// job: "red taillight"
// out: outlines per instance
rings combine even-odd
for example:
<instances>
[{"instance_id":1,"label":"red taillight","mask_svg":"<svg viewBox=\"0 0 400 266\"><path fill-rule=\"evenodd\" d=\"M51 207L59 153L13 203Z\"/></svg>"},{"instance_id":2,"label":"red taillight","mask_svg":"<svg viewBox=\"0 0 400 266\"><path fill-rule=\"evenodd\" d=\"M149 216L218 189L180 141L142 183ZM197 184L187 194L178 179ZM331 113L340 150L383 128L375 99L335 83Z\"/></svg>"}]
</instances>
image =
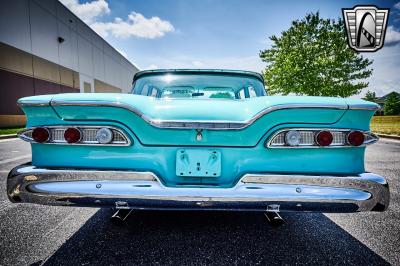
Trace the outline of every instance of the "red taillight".
<instances>
[{"instance_id":1,"label":"red taillight","mask_svg":"<svg viewBox=\"0 0 400 266\"><path fill-rule=\"evenodd\" d=\"M359 131L351 131L347 136L347 140L350 145L355 146L359 146L363 144L365 139L365 137L363 133Z\"/></svg>"},{"instance_id":2,"label":"red taillight","mask_svg":"<svg viewBox=\"0 0 400 266\"><path fill-rule=\"evenodd\" d=\"M333 136L331 132L327 131L321 131L317 134L316 138L316 142L321 146L328 146L332 143L333 139Z\"/></svg>"},{"instance_id":3,"label":"red taillight","mask_svg":"<svg viewBox=\"0 0 400 266\"><path fill-rule=\"evenodd\" d=\"M76 143L80 141L81 137L81 133L79 129L75 128L69 128L65 130L64 135L65 140L69 143Z\"/></svg>"},{"instance_id":4,"label":"red taillight","mask_svg":"<svg viewBox=\"0 0 400 266\"><path fill-rule=\"evenodd\" d=\"M32 133L32 137L34 141L39 143L43 143L49 140L50 135L48 129L47 129L43 127L38 127L34 129L33 129Z\"/></svg>"}]
</instances>

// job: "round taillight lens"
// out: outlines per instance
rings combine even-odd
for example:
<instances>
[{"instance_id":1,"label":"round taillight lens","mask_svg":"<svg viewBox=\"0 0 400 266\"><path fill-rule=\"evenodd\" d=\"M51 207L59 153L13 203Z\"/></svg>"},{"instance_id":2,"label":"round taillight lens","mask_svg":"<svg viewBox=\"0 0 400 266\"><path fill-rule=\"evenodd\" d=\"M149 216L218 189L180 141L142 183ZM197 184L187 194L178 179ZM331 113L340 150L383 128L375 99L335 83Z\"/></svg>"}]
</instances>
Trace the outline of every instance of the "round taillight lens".
<instances>
[{"instance_id":1,"label":"round taillight lens","mask_svg":"<svg viewBox=\"0 0 400 266\"><path fill-rule=\"evenodd\" d=\"M81 137L81 133L79 129L75 128L69 128L65 130L64 135L64 139L69 143L76 143L80 141Z\"/></svg>"},{"instance_id":2,"label":"round taillight lens","mask_svg":"<svg viewBox=\"0 0 400 266\"><path fill-rule=\"evenodd\" d=\"M316 138L316 142L321 146L328 146L332 143L333 139L333 136L331 132L327 131L321 131L317 134Z\"/></svg>"},{"instance_id":3,"label":"round taillight lens","mask_svg":"<svg viewBox=\"0 0 400 266\"><path fill-rule=\"evenodd\" d=\"M347 140L350 145L355 146L359 146L363 144L365 139L365 137L363 133L359 131L351 131L347 136Z\"/></svg>"},{"instance_id":4,"label":"round taillight lens","mask_svg":"<svg viewBox=\"0 0 400 266\"><path fill-rule=\"evenodd\" d=\"M113 133L110 129L106 128L100 128L96 133L96 138L99 143L103 144L107 144L112 142L113 138Z\"/></svg>"},{"instance_id":5,"label":"round taillight lens","mask_svg":"<svg viewBox=\"0 0 400 266\"><path fill-rule=\"evenodd\" d=\"M301 140L301 136L299 132L295 130L291 130L287 132L285 136L285 141L287 145L292 146L298 146L300 144Z\"/></svg>"},{"instance_id":6,"label":"round taillight lens","mask_svg":"<svg viewBox=\"0 0 400 266\"><path fill-rule=\"evenodd\" d=\"M32 133L32 137L34 141L39 143L43 143L49 140L50 136L50 134L47 128L42 127L38 127L34 129L33 129Z\"/></svg>"}]
</instances>

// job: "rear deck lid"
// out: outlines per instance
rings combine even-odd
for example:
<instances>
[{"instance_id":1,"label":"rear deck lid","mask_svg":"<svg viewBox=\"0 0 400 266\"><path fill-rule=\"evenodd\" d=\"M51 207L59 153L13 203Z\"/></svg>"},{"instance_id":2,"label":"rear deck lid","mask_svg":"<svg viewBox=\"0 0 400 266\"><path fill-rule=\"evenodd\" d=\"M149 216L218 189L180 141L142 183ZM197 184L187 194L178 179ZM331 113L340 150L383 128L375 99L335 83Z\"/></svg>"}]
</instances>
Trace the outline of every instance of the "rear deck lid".
<instances>
[{"instance_id":1,"label":"rear deck lid","mask_svg":"<svg viewBox=\"0 0 400 266\"><path fill-rule=\"evenodd\" d=\"M336 98L312 97L273 97L267 96L240 100L218 99L158 99L146 96L122 94L66 94L54 96L51 103L54 109L63 120L96 121L116 121L124 125L128 125L138 138L140 142L146 145L172 145L255 146L267 132L277 125L288 123L295 124L309 123L324 124L332 124L339 120L348 107L344 99ZM197 130L202 130L202 140L195 139Z\"/></svg>"}]
</instances>

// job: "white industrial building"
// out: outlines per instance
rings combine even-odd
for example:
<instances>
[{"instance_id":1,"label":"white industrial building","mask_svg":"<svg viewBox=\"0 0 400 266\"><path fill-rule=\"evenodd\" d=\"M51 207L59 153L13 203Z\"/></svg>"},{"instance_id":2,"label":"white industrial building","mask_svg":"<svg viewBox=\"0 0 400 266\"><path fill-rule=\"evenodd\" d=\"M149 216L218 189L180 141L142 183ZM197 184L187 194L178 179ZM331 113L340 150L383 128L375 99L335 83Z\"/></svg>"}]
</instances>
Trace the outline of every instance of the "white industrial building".
<instances>
[{"instance_id":1,"label":"white industrial building","mask_svg":"<svg viewBox=\"0 0 400 266\"><path fill-rule=\"evenodd\" d=\"M15 104L17 99L24 96L67 92L114 92L127 93L131 90L133 76L139 69L135 66L57 0L15 0L0 2L0 88L1 92L0 119L0 127L22 125L25 121L23 114Z\"/></svg>"}]
</instances>

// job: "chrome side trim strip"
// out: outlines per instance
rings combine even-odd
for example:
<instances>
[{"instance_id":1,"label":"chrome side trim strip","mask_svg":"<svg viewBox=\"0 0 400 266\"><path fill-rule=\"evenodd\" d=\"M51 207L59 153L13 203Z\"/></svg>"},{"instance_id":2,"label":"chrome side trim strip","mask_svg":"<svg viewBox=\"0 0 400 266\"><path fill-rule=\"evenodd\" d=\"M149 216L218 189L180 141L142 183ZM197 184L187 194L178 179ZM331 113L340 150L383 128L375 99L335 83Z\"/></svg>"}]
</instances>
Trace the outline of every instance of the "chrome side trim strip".
<instances>
[{"instance_id":1,"label":"chrome side trim strip","mask_svg":"<svg viewBox=\"0 0 400 266\"><path fill-rule=\"evenodd\" d=\"M48 100L40 100L28 101L24 101L18 100L17 103L17 105L21 107L30 106L50 106L50 101Z\"/></svg>"},{"instance_id":2,"label":"chrome side trim strip","mask_svg":"<svg viewBox=\"0 0 400 266\"><path fill-rule=\"evenodd\" d=\"M147 116L138 109L128 104L120 102L96 101L69 101L51 100L50 102L46 101L25 101L27 102L18 101L19 106L83 106L112 107L125 109L131 111L151 125L158 128L183 129L198 129L221 130L240 130L249 126L263 116L271 112L286 109L326 109L349 110L376 110L380 108L376 106L362 105L322 104L285 104L272 106L265 109L256 114L255 116L248 120L242 121L220 121L210 120L212 121L205 120L201 121L183 120L169 120L153 119Z\"/></svg>"},{"instance_id":3,"label":"chrome side trim strip","mask_svg":"<svg viewBox=\"0 0 400 266\"><path fill-rule=\"evenodd\" d=\"M96 101L58 101L54 100L48 101L49 100L44 100L24 101L18 100L17 103L20 107L27 106L44 106L55 105L53 106L62 105L77 105L81 106L86 105L83 103L88 103L88 106L98 106L95 104L100 102ZM325 108L338 109L361 110L369 110L373 111L380 110L381 106L377 105L377 106L365 104L351 104L346 107L343 105L327 105L329 104L321 105L316 105L310 106L310 104L297 104L300 106L292 108ZM131 106L127 108L122 106L124 105L119 102L101 102L100 106L105 106L116 107L121 106L121 108L130 109L128 110L134 109L136 114L140 115L141 113L140 111ZM281 109L287 109L285 108L278 108Z\"/></svg>"},{"instance_id":4,"label":"chrome side trim strip","mask_svg":"<svg viewBox=\"0 0 400 266\"><path fill-rule=\"evenodd\" d=\"M145 116L143 112L142 112L138 109L128 104L123 103L119 102L97 101L67 101L51 100L50 103L51 106L79 106L100 107L112 107L125 109L130 111L134 113L138 116L145 120L146 122L150 122L151 120Z\"/></svg>"},{"instance_id":5,"label":"chrome side trim strip","mask_svg":"<svg viewBox=\"0 0 400 266\"><path fill-rule=\"evenodd\" d=\"M390 195L388 185L383 177L372 173L364 173L352 176L342 176L270 174L245 174L236 185L230 188L198 187L168 187L162 184L160 180L154 173L148 172L72 169L45 169L27 165L22 165L12 170L7 179L7 192L9 199L13 202L27 202L48 205L56 205L102 207L113 207L120 202L132 209L166 209L253 210L266 211L271 204L279 205L281 210L305 211L342 212L371 211L384 211L388 207Z\"/></svg>"},{"instance_id":6,"label":"chrome side trim strip","mask_svg":"<svg viewBox=\"0 0 400 266\"><path fill-rule=\"evenodd\" d=\"M209 121L205 120L201 121L183 120L168 120L154 119L150 118L136 108L128 104L117 102L93 101L60 101L52 100L50 104L53 106L81 106L114 107L128 110L134 113L153 126L159 128L184 129L198 129L221 130L225 130L229 129L234 130L239 130L247 127L263 116L271 112L286 109L329 109L348 110L348 105L328 104L321 105L319 104L298 104L278 105L269 107L263 110L250 119L245 121L231 121L227 120L221 121L215 121L213 120Z\"/></svg>"},{"instance_id":7,"label":"chrome side trim strip","mask_svg":"<svg viewBox=\"0 0 400 266\"><path fill-rule=\"evenodd\" d=\"M349 110L365 110L376 111L381 109L381 106L378 105L374 106L376 105L360 104L350 104L349 106Z\"/></svg>"}]
</instances>

